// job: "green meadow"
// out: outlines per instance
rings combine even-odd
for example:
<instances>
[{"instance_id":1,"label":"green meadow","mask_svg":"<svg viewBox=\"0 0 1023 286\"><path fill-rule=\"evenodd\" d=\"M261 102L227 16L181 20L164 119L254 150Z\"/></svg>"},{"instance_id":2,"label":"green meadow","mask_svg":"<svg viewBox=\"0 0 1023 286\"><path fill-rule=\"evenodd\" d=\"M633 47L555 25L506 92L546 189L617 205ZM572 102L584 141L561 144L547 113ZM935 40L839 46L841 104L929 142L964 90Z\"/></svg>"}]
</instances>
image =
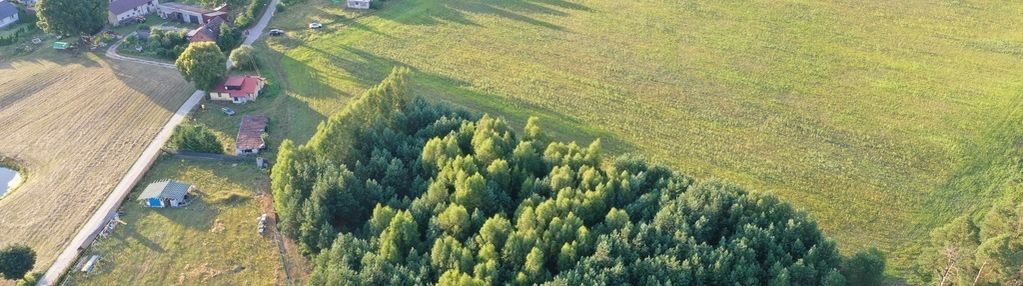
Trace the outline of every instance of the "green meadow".
<instances>
[{"instance_id":1,"label":"green meadow","mask_svg":"<svg viewBox=\"0 0 1023 286\"><path fill-rule=\"evenodd\" d=\"M390 0L372 14L345 10L326 0L308 0L278 13L271 26L288 30L286 36L270 38L260 49L262 71L285 92L275 99L273 135L306 141L315 130L316 124L384 77L395 66L410 66L415 90L422 96L505 117L521 127L529 116L539 116L544 126L564 138L585 144L598 137L613 154L636 152L700 178L720 177L779 196L810 213L845 254L875 246L889 253L890 274L906 278L931 229L1004 193L1019 170L1017 157L1023 113L1020 99L1023 75L1023 22L1018 21L1023 5L1005 2L921 1L673 1L541 0L519 1ZM324 22L324 29L313 31L304 28L309 21Z\"/></svg>"}]
</instances>

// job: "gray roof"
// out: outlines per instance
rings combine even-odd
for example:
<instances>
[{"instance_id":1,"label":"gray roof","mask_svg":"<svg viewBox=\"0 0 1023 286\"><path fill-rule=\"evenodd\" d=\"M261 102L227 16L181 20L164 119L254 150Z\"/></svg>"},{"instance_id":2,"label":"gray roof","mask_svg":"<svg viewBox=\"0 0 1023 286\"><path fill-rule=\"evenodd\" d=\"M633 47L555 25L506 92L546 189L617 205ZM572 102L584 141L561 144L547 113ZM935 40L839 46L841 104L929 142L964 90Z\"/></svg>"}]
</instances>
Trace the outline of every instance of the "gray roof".
<instances>
[{"instance_id":1,"label":"gray roof","mask_svg":"<svg viewBox=\"0 0 1023 286\"><path fill-rule=\"evenodd\" d=\"M148 185L139 196L136 200L143 200L153 198L183 200L191 185L183 182L171 180L165 180L163 181L155 182Z\"/></svg>"},{"instance_id":2,"label":"gray roof","mask_svg":"<svg viewBox=\"0 0 1023 286\"><path fill-rule=\"evenodd\" d=\"M116 0L116 1L109 3L109 11L116 15L118 15L130 10L131 10L148 3L153 0Z\"/></svg>"},{"instance_id":3,"label":"gray roof","mask_svg":"<svg viewBox=\"0 0 1023 286\"><path fill-rule=\"evenodd\" d=\"M18 10L12 3L4 1L0 1L0 19L7 18L18 14Z\"/></svg>"}]
</instances>

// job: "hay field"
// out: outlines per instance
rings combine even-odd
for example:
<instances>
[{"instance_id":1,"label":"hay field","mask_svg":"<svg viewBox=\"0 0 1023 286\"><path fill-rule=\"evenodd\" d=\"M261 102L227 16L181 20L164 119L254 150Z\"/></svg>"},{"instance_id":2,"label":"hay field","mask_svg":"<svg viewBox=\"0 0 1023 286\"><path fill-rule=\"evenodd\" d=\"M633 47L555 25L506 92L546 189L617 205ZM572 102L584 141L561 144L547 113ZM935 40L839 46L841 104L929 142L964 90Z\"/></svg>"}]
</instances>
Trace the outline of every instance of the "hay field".
<instances>
[{"instance_id":1,"label":"hay field","mask_svg":"<svg viewBox=\"0 0 1023 286\"><path fill-rule=\"evenodd\" d=\"M108 60L89 54L74 56L44 51L35 54L0 62L0 156L16 158L27 172L27 182L0 199L0 245L25 242L38 252L37 270L46 269L99 203L105 198L170 116L191 93L192 85L186 83L176 71Z\"/></svg>"},{"instance_id":2,"label":"hay field","mask_svg":"<svg viewBox=\"0 0 1023 286\"><path fill-rule=\"evenodd\" d=\"M281 79L296 106L310 109L314 115L295 115L291 118L315 118L329 115L384 76L395 65L411 66L417 91L429 97L504 116L520 124L526 116L537 115L564 139L601 137L612 152L639 152L699 178L722 177L761 191L772 191L818 219L826 233L837 240L844 253L876 246L890 253L891 274L910 277L912 263L932 228L1001 194L1009 177L1018 172L1018 131L1023 126L1023 69L1023 27L1017 19L1023 8L1019 3L983 1L743 1L662 1L558 0L502 1L418 0L389 1L375 14L353 22L324 0L309 0L282 13L271 25L291 30L286 37L269 39L265 67L280 67ZM320 31L309 31L302 26L314 19L328 24Z\"/></svg>"}]
</instances>

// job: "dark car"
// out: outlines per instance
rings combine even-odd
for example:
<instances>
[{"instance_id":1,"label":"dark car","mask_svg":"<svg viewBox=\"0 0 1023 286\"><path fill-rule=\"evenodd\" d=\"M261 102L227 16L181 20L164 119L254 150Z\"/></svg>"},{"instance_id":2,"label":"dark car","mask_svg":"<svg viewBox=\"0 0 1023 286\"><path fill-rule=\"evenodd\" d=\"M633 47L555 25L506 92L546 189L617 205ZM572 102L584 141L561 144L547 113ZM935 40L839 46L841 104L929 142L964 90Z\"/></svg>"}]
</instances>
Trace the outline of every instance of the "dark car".
<instances>
[{"instance_id":1,"label":"dark car","mask_svg":"<svg viewBox=\"0 0 1023 286\"><path fill-rule=\"evenodd\" d=\"M271 36L280 36L284 34L284 31L280 29L271 29L268 34Z\"/></svg>"}]
</instances>

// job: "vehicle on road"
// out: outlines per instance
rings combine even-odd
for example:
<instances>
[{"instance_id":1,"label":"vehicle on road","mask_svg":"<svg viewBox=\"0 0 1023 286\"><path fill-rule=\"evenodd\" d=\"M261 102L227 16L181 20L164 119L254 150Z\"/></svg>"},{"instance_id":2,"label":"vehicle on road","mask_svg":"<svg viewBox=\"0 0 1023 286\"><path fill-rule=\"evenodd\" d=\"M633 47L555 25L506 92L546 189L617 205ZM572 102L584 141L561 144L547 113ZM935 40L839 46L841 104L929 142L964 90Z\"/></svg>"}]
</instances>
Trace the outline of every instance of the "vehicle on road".
<instances>
[{"instance_id":1,"label":"vehicle on road","mask_svg":"<svg viewBox=\"0 0 1023 286\"><path fill-rule=\"evenodd\" d=\"M221 108L221 111L227 115L230 116L232 116L236 114L236 112L232 109L228 107L223 107L225 108Z\"/></svg>"}]
</instances>

